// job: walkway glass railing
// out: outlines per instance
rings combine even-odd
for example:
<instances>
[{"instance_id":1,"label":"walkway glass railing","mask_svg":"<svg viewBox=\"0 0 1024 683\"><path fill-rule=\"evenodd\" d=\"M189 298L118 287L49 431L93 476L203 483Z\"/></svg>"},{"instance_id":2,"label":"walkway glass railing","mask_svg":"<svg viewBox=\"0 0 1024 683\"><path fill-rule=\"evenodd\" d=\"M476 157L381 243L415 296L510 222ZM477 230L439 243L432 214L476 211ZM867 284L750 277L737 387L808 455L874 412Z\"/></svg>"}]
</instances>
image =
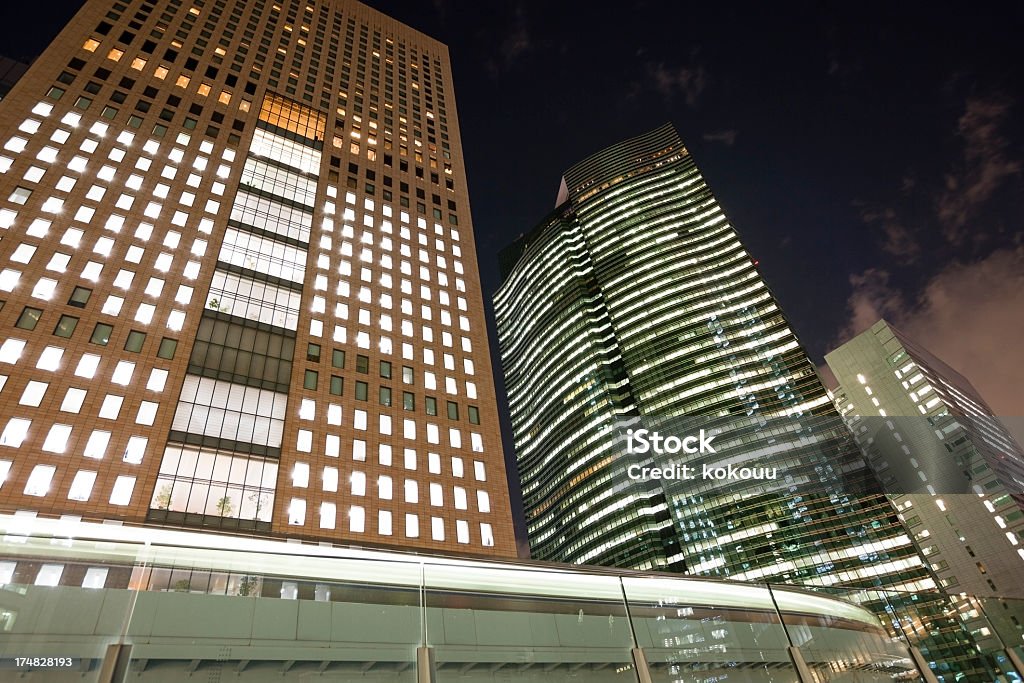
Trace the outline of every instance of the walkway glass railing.
<instances>
[{"instance_id":1,"label":"walkway glass railing","mask_svg":"<svg viewBox=\"0 0 1024 683\"><path fill-rule=\"evenodd\" d=\"M866 594L829 595L789 587L521 562L494 562L342 548L172 530L0 516L0 681L13 672L35 681L271 681L307 679L338 681L538 682L713 683L867 683L924 679L907 646L929 643L892 628L905 616L894 613L892 623L881 622L866 606ZM1006 648L1020 648L1020 630L1010 609L977 600L977 636L990 642L987 662L1001 651L1007 672Z\"/></svg>"}]
</instances>

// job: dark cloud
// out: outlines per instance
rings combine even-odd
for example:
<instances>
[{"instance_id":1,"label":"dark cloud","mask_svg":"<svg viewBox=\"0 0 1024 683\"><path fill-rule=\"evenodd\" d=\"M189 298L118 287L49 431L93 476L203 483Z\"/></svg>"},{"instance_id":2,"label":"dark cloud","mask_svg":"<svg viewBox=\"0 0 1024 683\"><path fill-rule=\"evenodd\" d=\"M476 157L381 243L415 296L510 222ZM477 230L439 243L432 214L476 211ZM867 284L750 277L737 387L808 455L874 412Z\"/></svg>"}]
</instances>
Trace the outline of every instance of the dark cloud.
<instances>
[{"instance_id":1,"label":"dark cloud","mask_svg":"<svg viewBox=\"0 0 1024 683\"><path fill-rule=\"evenodd\" d=\"M965 111L958 121L957 132L963 143L963 159L956 169L945 175L945 186L939 194L936 204L936 212L946 239L955 244L962 243L970 231L968 224L980 206L990 198L1006 179L1021 173L1021 162L1007 157L1009 142L1001 130L1010 109L1008 102L999 99L972 97L967 100Z\"/></svg>"},{"instance_id":2,"label":"dark cloud","mask_svg":"<svg viewBox=\"0 0 1024 683\"><path fill-rule=\"evenodd\" d=\"M531 51L534 48L524 8L521 4L516 7L514 19L511 24L509 33L504 38L499 47L499 51L506 67L510 66L521 57Z\"/></svg>"},{"instance_id":3,"label":"dark cloud","mask_svg":"<svg viewBox=\"0 0 1024 683\"><path fill-rule=\"evenodd\" d=\"M914 232L901 221L895 209L888 207L877 209L862 208L861 217L865 224L875 227L880 231L882 238L881 247L884 252L893 256L899 257L907 262L912 262L916 261L921 251L921 247Z\"/></svg>"},{"instance_id":4,"label":"dark cloud","mask_svg":"<svg viewBox=\"0 0 1024 683\"><path fill-rule=\"evenodd\" d=\"M503 72L509 71L525 56L535 50L536 46L531 33L524 5L517 4L514 11L514 16L507 21L508 30L497 44L492 57L486 60L486 68L492 78L496 78Z\"/></svg>"},{"instance_id":5,"label":"dark cloud","mask_svg":"<svg viewBox=\"0 0 1024 683\"><path fill-rule=\"evenodd\" d=\"M704 141L711 142L721 142L728 146L732 146L735 142L738 134L738 131L731 129L707 133L705 133L702 137Z\"/></svg>"},{"instance_id":6,"label":"dark cloud","mask_svg":"<svg viewBox=\"0 0 1024 683\"><path fill-rule=\"evenodd\" d=\"M870 268L859 274L851 275L849 279L852 290L847 302L848 316L848 323L839 333L833 347L838 346L864 331L880 319L885 318L892 321L903 318L909 308L902 294L891 285L891 274L884 269Z\"/></svg>"},{"instance_id":7,"label":"dark cloud","mask_svg":"<svg viewBox=\"0 0 1024 683\"><path fill-rule=\"evenodd\" d=\"M646 66L647 75L650 82L658 93L668 102L678 97L682 97L690 108L694 107L707 84L708 76L703 66L698 64L679 66L668 66L662 62L657 63L649 62Z\"/></svg>"}]
</instances>

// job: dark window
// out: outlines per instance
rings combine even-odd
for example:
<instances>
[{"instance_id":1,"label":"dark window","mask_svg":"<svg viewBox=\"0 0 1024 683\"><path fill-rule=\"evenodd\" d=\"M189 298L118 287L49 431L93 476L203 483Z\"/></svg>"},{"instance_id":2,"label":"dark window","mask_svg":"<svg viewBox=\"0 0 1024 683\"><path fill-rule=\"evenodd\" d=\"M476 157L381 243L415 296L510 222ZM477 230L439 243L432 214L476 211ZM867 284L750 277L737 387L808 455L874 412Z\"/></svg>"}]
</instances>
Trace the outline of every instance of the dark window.
<instances>
[{"instance_id":1,"label":"dark window","mask_svg":"<svg viewBox=\"0 0 1024 683\"><path fill-rule=\"evenodd\" d=\"M158 357L169 360L174 358L178 342L176 340L169 338L162 338L157 353Z\"/></svg>"},{"instance_id":2,"label":"dark window","mask_svg":"<svg viewBox=\"0 0 1024 683\"><path fill-rule=\"evenodd\" d=\"M480 425L479 413L479 409L475 406L468 406L468 419L471 424Z\"/></svg>"},{"instance_id":3,"label":"dark window","mask_svg":"<svg viewBox=\"0 0 1024 683\"><path fill-rule=\"evenodd\" d=\"M437 405L435 397L425 397L426 412L428 415L435 416L437 415Z\"/></svg>"},{"instance_id":4,"label":"dark window","mask_svg":"<svg viewBox=\"0 0 1024 683\"><path fill-rule=\"evenodd\" d=\"M336 368L344 368L345 362L345 350L334 349L332 352L332 366Z\"/></svg>"},{"instance_id":5,"label":"dark window","mask_svg":"<svg viewBox=\"0 0 1024 683\"><path fill-rule=\"evenodd\" d=\"M131 352L140 352L146 339L146 333L133 330L129 332L124 349Z\"/></svg>"},{"instance_id":6,"label":"dark window","mask_svg":"<svg viewBox=\"0 0 1024 683\"><path fill-rule=\"evenodd\" d=\"M459 415L458 404L449 400L447 403L447 414L449 419L454 420L459 420Z\"/></svg>"},{"instance_id":7,"label":"dark window","mask_svg":"<svg viewBox=\"0 0 1024 683\"><path fill-rule=\"evenodd\" d=\"M62 315L55 328L53 334L60 337L69 338L72 336L80 318L68 315Z\"/></svg>"},{"instance_id":8,"label":"dark window","mask_svg":"<svg viewBox=\"0 0 1024 683\"><path fill-rule=\"evenodd\" d=\"M409 392L403 392L403 408L406 410L415 410L415 398L413 393Z\"/></svg>"},{"instance_id":9,"label":"dark window","mask_svg":"<svg viewBox=\"0 0 1024 683\"><path fill-rule=\"evenodd\" d=\"M380 377L388 379L391 379L392 375L392 364L387 361L380 361Z\"/></svg>"},{"instance_id":10,"label":"dark window","mask_svg":"<svg viewBox=\"0 0 1024 683\"><path fill-rule=\"evenodd\" d=\"M307 360L311 362L319 362L321 355L321 345L313 343L309 343L307 349Z\"/></svg>"},{"instance_id":11,"label":"dark window","mask_svg":"<svg viewBox=\"0 0 1024 683\"><path fill-rule=\"evenodd\" d=\"M19 317L16 323L16 327L27 330L34 330L42 314L42 310L40 309L29 307L25 307Z\"/></svg>"},{"instance_id":12,"label":"dark window","mask_svg":"<svg viewBox=\"0 0 1024 683\"><path fill-rule=\"evenodd\" d=\"M390 407L392 404L392 393L390 387L380 386L379 389L379 401L381 405Z\"/></svg>"},{"instance_id":13,"label":"dark window","mask_svg":"<svg viewBox=\"0 0 1024 683\"><path fill-rule=\"evenodd\" d=\"M362 355L357 355L356 371L365 374L369 372L369 357Z\"/></svg>"},{"instance_id":14,"label":"dark window","mask_svg":"<svg viewBox=\"0 0 1024 683\"><path fill-rule=\"evenodd\" d=\"M95 327L89 342L97 345L106 346L109 342L113 329L111 325L103 323L98 323Z\"/></svg>"},{"instance_id":15,"label":"dark window","mask_svg":"<svg viewBox=\"0 0 1024 683\"><path fill-rule=\"evenodd\" d=\"M367 400L368 390L368 385L366 382L358 381L356 383L356 394L355 396L356 400L365 401Z\"/></svg>"},{"instance_id":16,"label":"dark window","mask_svg":"<svg viewBox=\"0 0 1024 683\"><path fill-rule=\"evenodd\" d=\"M332 375L330 381L330 393L333 395L343 395L344 378L336 375Z\"/></svg>"},{"instance_id":17,"label":"dark window","mask_svg":"<svg viewBox=\"0 0 1024 683\"><path fill-rule=\"evenodd\" d=\"M73 291L67 305L83 308L86 306L91 296L92 290L80 286L76 286Z\"/></svg>"},{"instance_id":18,"label":"dark window","mask_svg":"<svg viewBox=\"0 0 1024 683\"><path fill-rule=\"evenodd\" d=\"M304 376L304 381L303 385L305 389L316 390L318 383L318 371L306 370Z\"/></svg>"}]
</instances>

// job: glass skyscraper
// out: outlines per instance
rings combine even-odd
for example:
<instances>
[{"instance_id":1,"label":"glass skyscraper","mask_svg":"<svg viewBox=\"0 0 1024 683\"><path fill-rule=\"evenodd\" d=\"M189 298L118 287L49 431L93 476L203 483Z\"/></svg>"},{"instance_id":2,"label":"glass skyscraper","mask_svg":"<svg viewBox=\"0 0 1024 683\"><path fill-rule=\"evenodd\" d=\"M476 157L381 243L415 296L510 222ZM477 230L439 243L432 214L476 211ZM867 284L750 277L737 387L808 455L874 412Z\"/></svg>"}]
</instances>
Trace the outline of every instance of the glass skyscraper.
<instances>
[{"instance_id":1,"label":"glass skyscraper","mask_svg":"<svg viewBox=\"0 0 1024 683\"><path fill-rule=\"evenodd\" d=\"M564 173L554 212L501 254L503 282L495 297L498 334L531 549L535 559L679 571L734 579L794 583L826 590L865 589L859 598L883 615L892 610L873 588L912 592L936 588L935 577L865 461L775 299L671 124L595 153ZM989 674L970 661L974 646L939 593L925 600L911 598L920 616L893 629L928 627L930 658L942 658L947 671L968 670L984 679ZM627 452L639 428L680 435L704 430L715 437L713 454L674 455ZM704 465L723 470L729 466L776 466L777 479L701 477ZM642 466L664 472L686 464L698 476L633 477Z\"/></svg>"},{"instance_id":2,"label":"glass skyscraper","mask_svg":"<svg viewBox=\"0 0 1024 683\"><path fill-rule=\"evenodd\" d=\"M591 156L565 173L555 213L504 252L505 281L495 298L500 342L532 549L537 558L678 570L702 574L819 584L858 584L881 577L907 588L931 583L931 578L887 500L873 491L869 473L783 313L670 124ZM750 455L771 441L774 457L800 494L773 493L781 484L637 480L627 477L621 436L638 417L677 425L701 419L723 431L716 446L739 445Z\"/></svg>"}]
</instances>

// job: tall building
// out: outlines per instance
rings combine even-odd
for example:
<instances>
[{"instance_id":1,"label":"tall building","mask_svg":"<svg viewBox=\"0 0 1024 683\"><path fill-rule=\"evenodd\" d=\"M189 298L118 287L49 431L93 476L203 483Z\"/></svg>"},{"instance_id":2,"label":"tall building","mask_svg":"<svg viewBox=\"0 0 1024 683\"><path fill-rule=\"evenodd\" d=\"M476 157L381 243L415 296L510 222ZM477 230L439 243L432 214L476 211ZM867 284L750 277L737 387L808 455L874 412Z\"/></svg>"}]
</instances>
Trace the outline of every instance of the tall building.
<instances>
[{"instance_id":1,"label":"tall building","mask_svg":"<svg viewBox=\"0 0 1024 683\"><path fill-rule=\"evenodd\" d=\"M302 539L477 554L514 556L515 549L449 56L444 45L358 2L343 0L89 0L0 105L0 388L0 509L25 513L275 534Z\"/></svg>"},{"instance_id":2,"label":"tall building","mask_svg":"<svg viewBox=\"0 0 1024 683\"><path fill-rule=\"evenodd\" d=\"M840 383L834 400L920 545L945 589L979 595L1024 597L1019 578L1024 568L1024 453L967 379L948 365L883 320L825 356Z\"/></svg>"},{"instance_id":3,"label":"tall building","mask_svg":"<svg viewBox=\"0 0 1024 683\"><path fill-rule=\"evenodd\" d=\"M928 656L942 674L991 681L991 669L976 659L975 644L941 593L919 594L936 586L935 578L853 440L779 306L702 177L674 128L668 124L588 157L564 173L554 212L501 255L503 282L494 298L500 347L531 550L535 559L676 571L750 581L800 584L825 590L866 589L857 596L901 632L923 632ZM716 439L710 453L632 451L641 428L679 437L702 430ZM778 470L776 479L713 475L729 466ZM893 605L914 606L914 619L893 618ZM685 464L696 477L677 472Z\"/></svg>"},{"instance_id":4,"label":"tall building","mask_svg":"<svg viewBox=\"0 0 1024 683\"><path fill-rule=\"evenodd\" d=\"M504 252L505 280L495 298L500 342L532 551L541 559L681 570L753 580L765 579L828 584L895 573L907 586L929 581L919 558L884 496L872 494L858 501L843 498L843 490L864 491L863 462L778 305L670 124L586 158L564 174L555 213ZM629 479L622 438L636 418L651 420L702 419L724 430L715 445L720 452L731 438L749 455L771 438L786 473L806 485L800 495L774 495L764 482L721 483ZM869 568L860 558L870 546L878 558Z\"/></svg>"}]
</instances>

